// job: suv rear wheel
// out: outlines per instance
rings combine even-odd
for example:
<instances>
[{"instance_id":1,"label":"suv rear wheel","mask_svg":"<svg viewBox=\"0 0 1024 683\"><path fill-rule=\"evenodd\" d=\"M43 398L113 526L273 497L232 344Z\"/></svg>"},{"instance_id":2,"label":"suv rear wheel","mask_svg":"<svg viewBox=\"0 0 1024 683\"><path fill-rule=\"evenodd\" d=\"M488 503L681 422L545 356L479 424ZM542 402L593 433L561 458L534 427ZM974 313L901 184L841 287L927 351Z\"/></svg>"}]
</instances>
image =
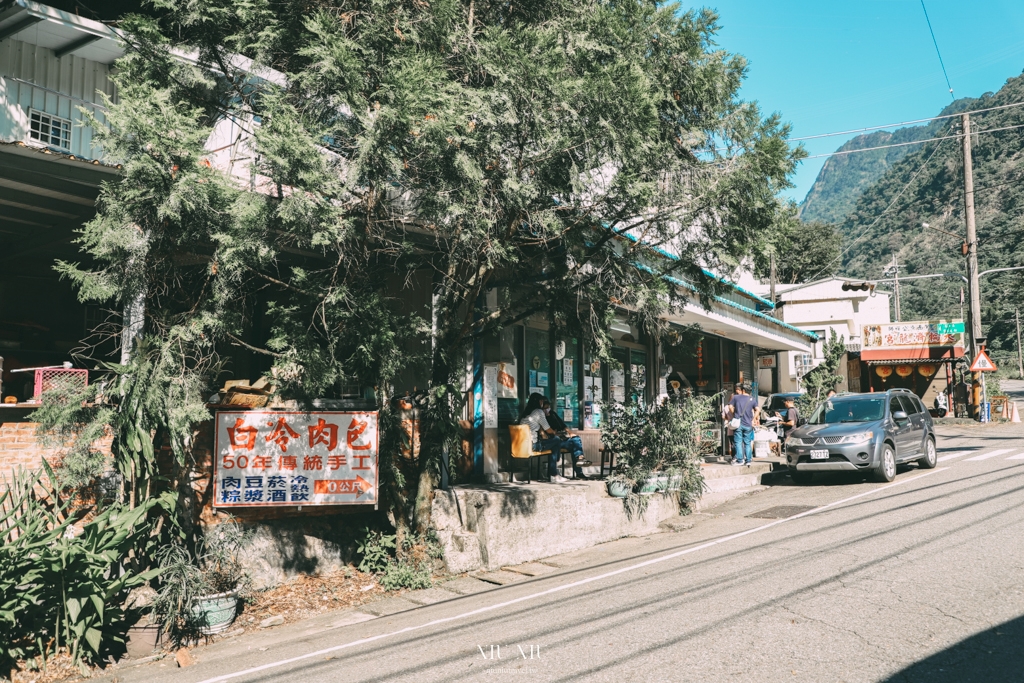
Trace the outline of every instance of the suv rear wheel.
<instances>
[{"instance_id":1,"label":"suv rear wheel","mask_svg":"<svg viewBox=\"0 0 1024 683\"><path fill-rule=\"evenodd\" d=\"M875 480L881 482L892 482L895 478L896 470L895 453L893 447L887 443L883 445L880 465L875 471Z\"/></svg>"},{"instance_id":2,"label":"suv rear wheel","mask_svg":"<svg viewBox=\"0 0 1024 683\"><path fill-rule=\"evenodd\" d=\"M929 437L926 441L925 448L925 456L921 458L917 461L919 466L924 469L930 469L935 467L937 463L936 447L933 439Z\"/></svg>"}]
</instances>

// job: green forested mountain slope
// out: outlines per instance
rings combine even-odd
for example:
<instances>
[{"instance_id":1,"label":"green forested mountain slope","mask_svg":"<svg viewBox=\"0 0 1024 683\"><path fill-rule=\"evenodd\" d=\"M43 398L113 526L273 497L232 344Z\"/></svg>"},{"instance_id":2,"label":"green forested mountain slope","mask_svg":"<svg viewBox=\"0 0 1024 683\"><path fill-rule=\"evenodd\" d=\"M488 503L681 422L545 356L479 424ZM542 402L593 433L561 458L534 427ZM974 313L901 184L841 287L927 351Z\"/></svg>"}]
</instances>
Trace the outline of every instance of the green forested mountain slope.
<instances>
[{"instance_id":1,"label":"green forested mountain slope","mask_svg":"<svg viewBox=\"0 0 1024 683\"><path fill-rule=\"evenodd\" d=\"M827 160L800 207L800 218L805 221L840 222L850 213L860 195L883 175L895 163L913 150L913 146L904 146L865 152L832 156ZM893 132L881 131L857 136L843 144L837 151L862 149L923 139L929 137L925 125L899 129Z\"/></svg>"},{"instance_id":2,"label":"green forested mountain slope","mask_svg":"<svg viewBox=\"0 0 1024 683\"><path fill-rule=\"evenodd\" d=\"M878 181L864 189L840 226L843 237L843 273L852 277L880 278L894 251L899 256L901 275L966 272L960 249L964 229L961 144L958 138L918 145L891 166ZM1016 129L972 136L980 269L1024 265L1024 127ZM1018 273L991 275L982 280L983 326L998 361L1008 362L1015 349L1014 306L1024 306L1024 278ZM903 320L908 320L960 315L960 280L932 279L906 283L901 287ZM1010 78L1000 91L974 99L958 100L953 106L960 111L1024 102L1024 77ZM973 132L1024 124L1024 105L971 116ZM959 130L959 118L936 121L927 127L929 137L952 134ZM933 229L921 227L927 222Z\"/></svg>"}]
</instances>

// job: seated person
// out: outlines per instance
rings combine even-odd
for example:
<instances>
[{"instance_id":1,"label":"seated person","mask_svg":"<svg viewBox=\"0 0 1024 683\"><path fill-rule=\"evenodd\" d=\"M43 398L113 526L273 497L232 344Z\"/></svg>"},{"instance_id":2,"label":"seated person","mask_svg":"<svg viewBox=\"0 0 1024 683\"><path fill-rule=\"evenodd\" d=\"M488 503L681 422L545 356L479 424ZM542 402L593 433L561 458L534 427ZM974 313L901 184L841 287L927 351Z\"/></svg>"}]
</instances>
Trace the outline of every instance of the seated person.
<instances>
[{"instance_id":1,"label":"seated person","mask_svg":"<svg viewBox=\"0 0 1024 683\"><path fill-rule=\"evenodd\" d=\"M543 409L546 403L551 410L547 400L542 394L535 393L530 395L521 423L529 426L534 451L550 450L549 467L549 474L552 481L558 482L565 481L558 473L558 463L560 459L560 451L564 444L576 459L581 458L583 454L582 445L578 437L562 440L551 427L547 419L548 413ZM577 474L582 474L581 470L576 469Z\"/></svg>"},{"instance_id":2,"label":"seated person","mask_svg":"<svg viewBox=\"0 0 1024 683\"><path fill-rule=\"evenodd\" d=\"M543 402L543 407L549 425L554 431L558 437L562 439L562 447L568 450L574 457L574 473L576 477L582 479L586 478L581 469L582 465L585 461L581 438L569 431L568 427L556 411L552 410L550 402L545 398Z\"/></svg>"}]
</instances>

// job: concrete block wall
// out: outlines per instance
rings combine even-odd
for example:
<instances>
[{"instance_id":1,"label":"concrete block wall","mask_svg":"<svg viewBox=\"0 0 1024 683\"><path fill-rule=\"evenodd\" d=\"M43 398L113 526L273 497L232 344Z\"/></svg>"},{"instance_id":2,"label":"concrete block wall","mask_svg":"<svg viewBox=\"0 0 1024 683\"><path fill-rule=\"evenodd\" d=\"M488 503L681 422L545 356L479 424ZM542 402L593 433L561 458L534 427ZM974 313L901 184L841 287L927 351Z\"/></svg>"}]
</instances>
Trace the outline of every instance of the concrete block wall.
<instances>
[{"instance_id":1,"label":"concrete block wall","mask_svg":"<svg viewBox=\"0 0 1024 683\"><path fill-rule=\"evenodd\" d=\"M622 499L608 496L603 480L561 485L539 483L530 485L504 484L459 487L450 491L436 491L431 516L445 551L445 560L448 570L454 573L514 565L581 549L627 536L649 535L658 531L660 523L679 514L679 507L675 497L657 494L651 496L644 516L630 518L625 512Z\"/></svg>"}]
</instances>

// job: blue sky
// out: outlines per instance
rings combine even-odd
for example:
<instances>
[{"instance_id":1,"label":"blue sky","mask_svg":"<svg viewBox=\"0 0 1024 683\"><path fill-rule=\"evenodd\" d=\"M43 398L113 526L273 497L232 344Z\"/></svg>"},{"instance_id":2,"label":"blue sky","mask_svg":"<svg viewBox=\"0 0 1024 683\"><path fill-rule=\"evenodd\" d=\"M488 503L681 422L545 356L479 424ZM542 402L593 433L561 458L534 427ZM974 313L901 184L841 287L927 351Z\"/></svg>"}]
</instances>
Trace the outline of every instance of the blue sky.
<instances>
[{"instance_id":1,"label":"blue sky","mask_svg":"<svg viewBox=\"0 0 1024 683\"><path fill-rule=\"evenodd\" d=\"M765 112L778 111L793 127L792 136L803 136L934 116L951 101L919 0L719 0L702 5L718 10L721 27L718 43L723 49L744 55L749 61L749 74L740 96L757 101ZM999 89L1008 77L1020 75L1024 66L1024 0L924 0L956 97L975 96ZM796 186L786 194L799 202L807 194L825 158L803 161L793 180ZM853 135L805 142L809 155L831 152ZM684 1L683 7L703 6Z\"/></svg>"}]
</instances>

